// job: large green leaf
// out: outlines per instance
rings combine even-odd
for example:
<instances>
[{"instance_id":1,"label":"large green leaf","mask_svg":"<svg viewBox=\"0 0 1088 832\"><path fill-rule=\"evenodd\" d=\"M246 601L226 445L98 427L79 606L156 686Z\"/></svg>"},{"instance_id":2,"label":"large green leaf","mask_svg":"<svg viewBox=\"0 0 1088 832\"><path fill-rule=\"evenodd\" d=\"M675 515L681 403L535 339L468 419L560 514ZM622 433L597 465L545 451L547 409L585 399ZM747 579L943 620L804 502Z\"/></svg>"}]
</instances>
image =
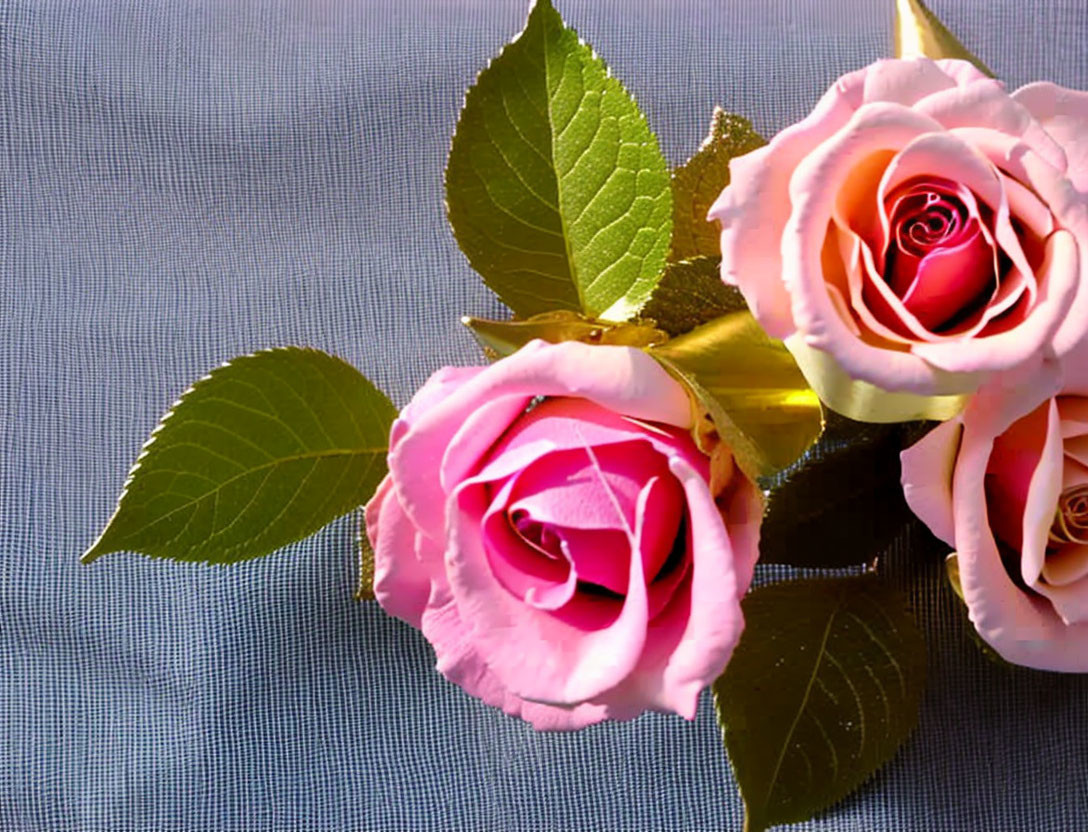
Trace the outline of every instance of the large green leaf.
<instances>
[{"instance_id":1,"label":"large green leaf","mask_svg":"<svg viewBox=\"0 0 1088 832\"><path fill-rule=\"evenodd\" d=\"M761 832L771 825L804 821L852 792L893 755L915 726L925 675L925 645L901 594L871 572L858 577L780 582L753 590L742 602L747 627L723 675L713 685L719 722L745 806L745 832Z\"/></svg>"},{"instance_id":2,"label":"large green leaf","mask_svg":"<svg viewBox=\"0 0 1088 832\"><path fill-rule=\"evenodd\" d=\"M780 341L769 338L747 310L727 314L647 351L685 384L698 404L709 414L719 435L731 448L739 466L750 477L767 476L794 462L820 435L822 424L821 406L816 395L808 386L789 352Z\"/></svg>"},{"instance_id":3,"label":"large green leaf","mask_svg":"<svg viewBox=\"0 0 1088 832\"><path fill-rule=\"evenodd\" d=\"M920 0L896 0L896 12L894 34L894 55L898 58L927 57L933 59L953 58L971 62L982 72L993 78L994 74L979 58L969 51L927 6Z\"/></svg>"},{"instance_id":4,"label":"large green leaf","mask_svg":"<svg viewBox=\"0 0 1088 832\"><path fill-rule=\"evenodd\" d=\"M802 567L829 568L872 562L914 516L905 502L900 481L900 451L918 437L918 431L933 423L872 424L853 421L829 411L825 415L825 428L819 439L795 463L774 476L763 480L766 496L760 539L760 560L764 563L779 563Z\"/></svg>"},{"instance_id":5,"label":"large green leaf","mask_svg":"<svg viewBox=\"0 0 1088 832\"><path fill-rule=\"evenodd\" d=\"M747 309L746 303L738 288L724 284L720 276L720 257L701 256L688 260L669 262L649 301L643 308L640 317L673 336L681 335L726 314Z\"/></svg>"},{"instance_id":6,"label":"large green leaf","mask_svg":"<svg viewBox=\"0 0 1088 832\"><path fill-rule=\"evenodd\" d=\"M227 563L266 554L312 533L340 515L366 502L384 474L389 428L397 413L382 393L346 362L314 349L286 347L239 357L216 369L187 390L156 427L130 473L114 514L98 539L82 557L86 563L110 552L129 551L176 560Z\"/></svg>"},{"instance_id":7,"label":"large green leaf","mask_svg":"<svg viewBox=\"0 0 1088 832\"><path fill-rule=\"evenodd\" d=\"M664 266L671 229L671 199L667 168L657 143L637 105L587 44L566 26L548 0L536 0L523 32L482 72L468 94L454 136L446 173L446 203L456 238L475 269L517 315L524 317L555 309L569 309L612 321L627 320L646 302Z\"/></svg>"},{"instance_id":8,"label":"large green leaf","mask_svg":"<svg viewBox=\"0 0 1088 832\"><path fill-rule=\"evenodd\" d=\"M710 207L730 181L729 162L732 158L751 152L767 142L753 130L748 120L716 107L712 116L710 131L700 148L687 162L675 170L672 177L673 207L673 231L671 245L670 260L681 260L704 256L720 256L720 229L717 222L709 222L706 217Z\"/></svg>"}]
</instances>

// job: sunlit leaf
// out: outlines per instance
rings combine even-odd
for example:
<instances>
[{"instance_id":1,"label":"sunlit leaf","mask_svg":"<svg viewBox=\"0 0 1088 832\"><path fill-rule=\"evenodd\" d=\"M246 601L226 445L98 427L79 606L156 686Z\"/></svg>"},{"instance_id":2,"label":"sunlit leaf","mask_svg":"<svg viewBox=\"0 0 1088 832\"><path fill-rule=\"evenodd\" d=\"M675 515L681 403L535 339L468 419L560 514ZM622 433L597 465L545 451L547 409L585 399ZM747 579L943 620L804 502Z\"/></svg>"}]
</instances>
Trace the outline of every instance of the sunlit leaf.
<instances>
[{"instance_id":1,"label":"sunlit leaf","mask_svg":"<svg viewBox=\"0 0 1088 832\"><path fill-rule=\"evenodd\" d=\"M715 107L709 133L699 149L689 160L674 171L672 177L673 209L673 231L669 259L673 261L705 256L720 256L720 229L717 222L709 222L706 217L710 207L730 181L729 162L732 158L751 152L767 142L753 130L749 120Z\"/></svg>"},{"instance_id":2,"label":"sunlit leaf","mask_svg":"<svg viewBox=\"0 0 1088 832\"><path fill-rule=\"evenodd\" d=\"M115 511L103 532L82 558L86 563L110 552L131 551L159 558L216 563L238 561L263 555L304 537L366 501L384 474L389 430L397 412L382 393L345 361L314 349L289 347L263 351L231 360L191 386L160 421L131 470Z\"/></svg>"},{"instance_id":3,"label":"sunlit leaf","mask_svg":"<svg viewBox=\"0 0 1088 832\"><path fill-rule=\"evenodd\" d=\"M635 102L588 45L580 41L547 0L535 0L524 31L493 60L469 90L453 140L446 173L446 199L450 221L461 248L488 285L520 318L555 309L567 309L613 321L627 320L645 304L665 264L671 230L671 197L667 167L657 142Z\"/></svg>"},{"instance_id":4,"label":"sunlit leaf","mask_svg":"<svg viewBox=\"0 0 1088 832\"><path fill-rule=\"evenodd\" d=\"M743 296L737 288L726 285L720 278L720 257L698 257L670 263L666 266L663 277L639 316L653 324L673 336L683 334L718 317L733 312L748 309Z\"/></svg>"}]
</instances>

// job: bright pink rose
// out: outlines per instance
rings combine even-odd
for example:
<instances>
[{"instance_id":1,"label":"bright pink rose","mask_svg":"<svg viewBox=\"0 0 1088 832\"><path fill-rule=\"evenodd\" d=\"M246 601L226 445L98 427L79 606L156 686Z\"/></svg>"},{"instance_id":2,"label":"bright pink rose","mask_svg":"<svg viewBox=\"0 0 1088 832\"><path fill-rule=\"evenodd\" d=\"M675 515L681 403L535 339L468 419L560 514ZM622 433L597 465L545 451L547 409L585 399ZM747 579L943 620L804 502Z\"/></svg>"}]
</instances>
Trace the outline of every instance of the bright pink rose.
<instances>
[{"instance_id":1,"label":"bright pink rose","mask_svg":"<svg viewBox=\"0 0 1088 832\"><path fill-rule=\"evenodd\" d=\"M388 475L366 509L367 530L375 551L375 595L386 610L421 629L436 651L438 671L473 695L542 729L573 729L606 719L628 719L649 708L694 717L698 693L721 673L743 628L740 600L749 585L757 555L761 497L726 455L714 479L723 483L716 495L708 488L710 461L690 439L691 407L685 391L650 357L634 348L535 342L489 367L447 368L434 374L403 411L392 428Z\"/></svg>"},{"instance_id":2,"label":"bright pink rose","mask_svg":"<svg viewBox=\"0 0 1088 832\"><path fill-rule=\"evenodd\" d=\"M959 418L944 423L902 454L902 479L907 502L932 531L957 551L962 589L972 620L981 636L1008 661L1041 669L1088 672L1088 384L1063 382L1048 364L1041 371L1008 386L983 388Z\"/></svg>"},{"instance_id":3,"label":"bright pink rose","mask_svg":"<svg viewBox=\"0 0 1088 832\"><path fill-rule=\"evenodd\" d=\"M1045 83L1029 85L1012 94L965 61L885 60L840 78L807 118L781 132L765 147L731 161L731 182L711 209L709 218L721 221L722 277L741 289L756 317L772 337L797 339L829 355L849 377L889 390L928 395L968 393L995 373L1050 355L1063 355L1088 329L1088 94Z\"/></svg>"}]
</instances>

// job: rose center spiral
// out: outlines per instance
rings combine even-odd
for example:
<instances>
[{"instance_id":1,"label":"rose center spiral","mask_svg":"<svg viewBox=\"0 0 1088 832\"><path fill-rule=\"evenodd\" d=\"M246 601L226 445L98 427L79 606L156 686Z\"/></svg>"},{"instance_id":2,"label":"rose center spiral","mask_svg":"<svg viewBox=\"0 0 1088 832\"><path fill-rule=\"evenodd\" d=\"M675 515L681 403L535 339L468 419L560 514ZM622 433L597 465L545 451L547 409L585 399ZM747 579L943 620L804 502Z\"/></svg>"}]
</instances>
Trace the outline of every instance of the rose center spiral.
<instances>
[{"instance_id":1,"label":"rose center spiral","mask_svg":"<svg viewBox=\"0 0 1088 832\"><path fill-rule=\"evenodd\" d=\"M997 287L994 250L983 229L984 209L969 191L953 182L938 178L915 178L904 183L890 193L883 204L889 220L889 238L884 260L883 280L921 326L932 332L946 332L970 321L986 304Z\"/></svg>"},{"instance_id":2,"label":"rose center spiral","mask_svg":"<svg viewBox=\"0 0 1088 832\"><path fill-rule=\"evenodd\" d=\"M520 508L511 512L509 518L511 524L522 540L539 552L555 560L562 560L564 556L561 547L561 539L552 526L532 518L528 511Z\"/></svg>"},{"instance_id":3,"label":"rose center spiral","mask_svg":"<svg viewBox=\"0 0 1088 832\"><path fill-rule=\"evenodd\" d=\"M1069 543L1080 544L1088 544L1088 485L1081 485L1064 490L1059 498L1054 520L1049 533L1049 540L1052 545L1059 546Z\"/></svg>"},{"instance_id":4,"label":"rose center spiral","mask_svg":"<svg viewBox=\"0 0 1088 832\"><path fill-rule=\"evenodd\" d=\"M924 257L928 250L941 245L955 237L966 222L966 209L959 200L934 191L928 190L908 196L896 210L900 220L896 225L896 241L900 249L919 257Z\"/></svg>"}]
</instances>

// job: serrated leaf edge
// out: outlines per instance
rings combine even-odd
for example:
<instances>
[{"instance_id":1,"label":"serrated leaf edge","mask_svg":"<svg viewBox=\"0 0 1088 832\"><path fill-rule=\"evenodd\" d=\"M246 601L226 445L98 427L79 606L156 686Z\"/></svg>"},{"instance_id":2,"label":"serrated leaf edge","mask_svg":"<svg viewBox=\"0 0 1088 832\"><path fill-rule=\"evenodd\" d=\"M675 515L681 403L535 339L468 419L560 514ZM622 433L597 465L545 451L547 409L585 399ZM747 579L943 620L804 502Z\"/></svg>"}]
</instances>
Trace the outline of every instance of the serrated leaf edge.
<instances>
[{"instance_id":1,"label":"serrated leaf edge","mask_svg":"<svg viewBox=\"0 0 1088 832\"><path fill-rule=\"evenodd\" d=\"M293 350L320 354L344 361L339 357L314 347L298 345L286 345L259 349L224 361L190 384L170 406L157 423L148 437L127 474L120 493L115 502L114 508L99 534L88 548L80 555L79 562L86 564L92 563L102 556L125 550L109 548L97 551L108 533L115 519L121 511L132 484L163 429L175 414L178 408L193 391L211 379L217 373L232 366L241 359L248 359L265 354ZM221 562L208 565L230 565L233 561ZM376 451L381 449L370 449Z\"/></svg>"},{"instance_id":2,"label":"serrated leaf edge","mask_svg":"<svg viewBox=\"0 0 1088 832\"><path fill-rule=\"evenodd\" d=\"M530 20L537 7L544 7L556 13L564 27L574 34L579 45L588 49L591 58L599 61L603 67L606 78L614 81L635 106L636 110L645 122L652 141L663 158L660 142L638 100L622 81L612 73L611 65L558 12L550 0L534 0L523 26L475 76L463 94L461 105L458 110L458 123L467 103L470 92L477 86L481 77L516 43L525 35ZM575 278L572 284L579 300L581 313L594 316L599 320L621 323L634 319L649 300L652 293L652 286L637 309L625 306L626 294L617 299L609 308L594 315L585 305L582 287ZM453 225L450 219L450 207L448 198L449 186L448 178L449 162L457 132L456 126L451 134L443 168L443 205L448 225L452 231ZM573 263L563 210L558 210L564 232L563 239L568 264ZM672 172L668 168L666 159L666 172L669 185L665 190L671 195ZM453 234L454 238L473 271L476 270L460 245L457 235ZM671 205L668 218L670 229L666 239L671 241L672 229ZM477 273L489 290L498 297L498 293L487 284L486 278L477 271ZM666 251L665 266L668 261L668 245Z\"/></svg>"}]
</instances>

